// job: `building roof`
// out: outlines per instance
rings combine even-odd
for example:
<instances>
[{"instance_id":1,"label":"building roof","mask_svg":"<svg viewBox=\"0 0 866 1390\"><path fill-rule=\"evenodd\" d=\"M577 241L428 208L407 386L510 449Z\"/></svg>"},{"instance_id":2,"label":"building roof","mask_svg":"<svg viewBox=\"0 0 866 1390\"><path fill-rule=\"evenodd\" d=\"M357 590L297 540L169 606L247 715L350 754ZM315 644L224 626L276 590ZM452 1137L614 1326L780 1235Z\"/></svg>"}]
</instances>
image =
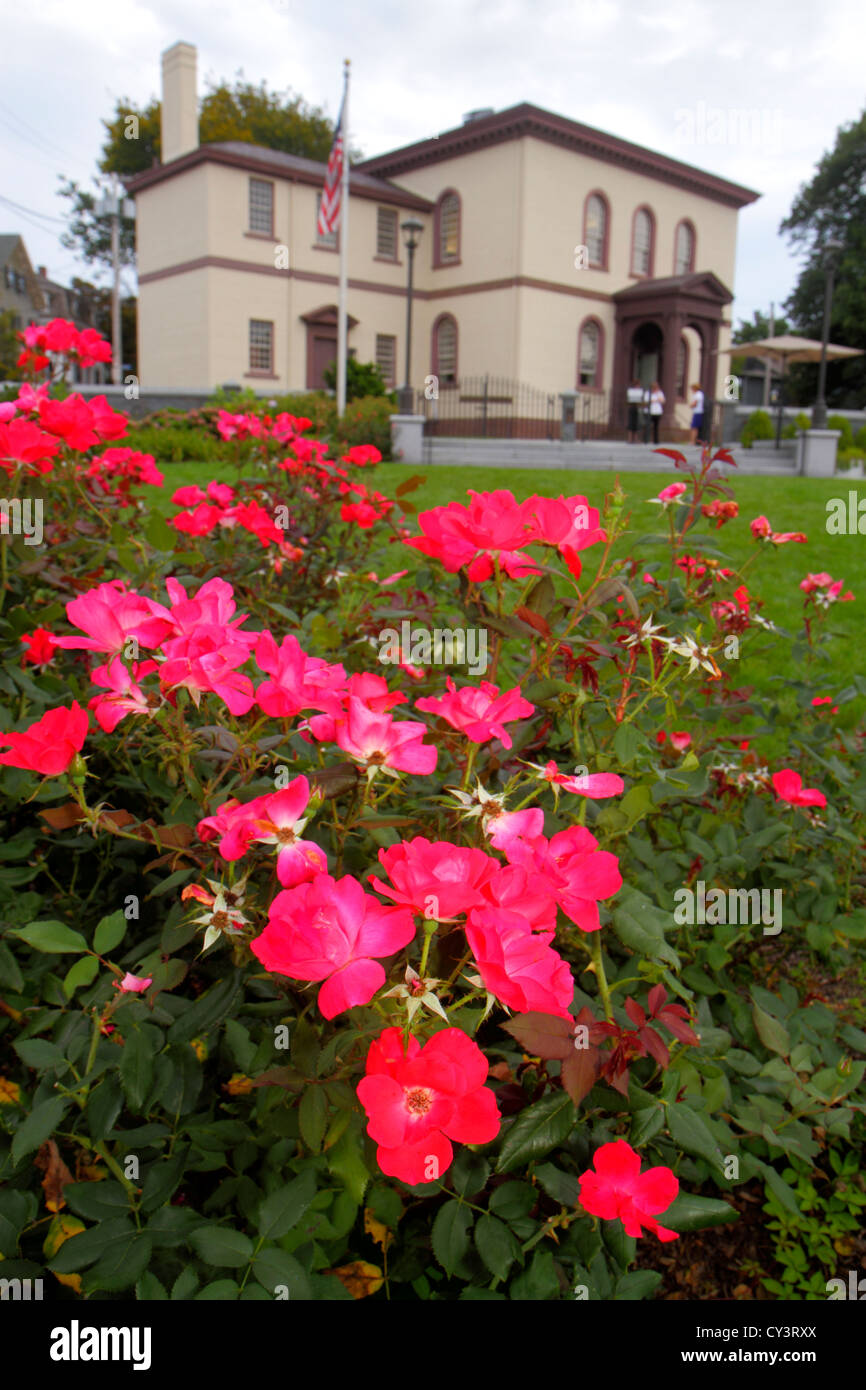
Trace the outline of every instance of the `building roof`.
<instances>
[{"instance_id":1,"label":"building roof","mask_svg":"<svg viewBox=\"0 0 866 1390\"><path fill-rule=\"evenodd\" d=\"M460 156L504 142L530 136L678 187L738 209L757 200L759 193L654 151L547 111L530 103L521 103L500 112L473 118L460 126L436 136L361 162L357 170L389 178L399 177L420 167Z\"/></svg>"},{"instance_id":2,"label":"building roof","mask_svg":"<svg viewBox=\"0 0 866 1390\"><path fill-rule=\"evenodd\" d=\"M323 187L327 167L325 163L240 141L206 143L165 165L158 165L125 181L127 189L133 194L186 171L204 162L212 162L243 169L251 173ZM350 169L350 194L421 211L432 211L433 204L428 200L397 186L385 178L362 171L356 167Z\"/></svg>"},{"instance_id":3,"label":"building roof","mask_svg":"<svg viewBox=\"0 0 866 1390\"><path fill-rule=\"evenodd\" d=\"M15 247L22 239L19 234L0 234L0 265L5 264Z\"/></svg>"}]
</instances>

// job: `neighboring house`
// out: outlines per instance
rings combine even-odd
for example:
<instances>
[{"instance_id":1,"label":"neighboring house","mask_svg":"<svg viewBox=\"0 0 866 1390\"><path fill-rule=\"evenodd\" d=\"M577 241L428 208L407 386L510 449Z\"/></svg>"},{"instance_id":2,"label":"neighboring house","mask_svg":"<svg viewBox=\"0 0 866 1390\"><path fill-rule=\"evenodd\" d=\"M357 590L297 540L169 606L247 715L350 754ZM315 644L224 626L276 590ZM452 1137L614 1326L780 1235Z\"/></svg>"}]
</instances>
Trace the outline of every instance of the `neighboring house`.
<instances>
[{"instance_id":1,"label":"neighboring house","mask_svg":"<svg viewBox=\"0 0 866 1390\"><path fill-rule=\"evenodd\" d=\"M349 230L349 346L361 361L378 361L390 385L404 385L407 263L399 225L410 214L424 223L415 263L411 384L420 390L432 374L442 392L465 378L489 374L552 392L571 390L597 396L620 417L631 376L661 381L668 403L664 425L670 430L688 422L690 384L699 379L709 397L721 396L729 361L730 322L738 211L760 195L710 174L525 103L501 112L473 112L457 129L365 161L351 169ZM139 285L139 360L142 388L210 389L229 380L272 392L317 387L336 352L337 246L316 236L317 207L326 166L240 142L198 145L195 48L178 43L163 55L162 164L128 181L136 200Z\"/></svg>"},{"instance_id":2,"label":"neighboring house","mask_svg":"<svg viewBox=\"0 0 866 1390\"><path fill-rule=\"evenodd\" d=\"M13 315L12 324L15 331L20 331L30 323L36 321L43 308L43 297L22 237L14 234L0 234L0 312L9 312Z\"/></svg>"},{"instance_id":3,"label":"neighboring house","mask_svg":"<svg viewBox=\"0 0 866 1390\"><path fill-rule=\"evenodd\" d=\"M11 311L13 329L18 333L32 323L43 324L54 318L72 320L79 329L96 326L94 319L95 306L86 292L66 287L48 278L46 267L41 266L34 272L23 238L16 234L0 235L0 312ZM82 370L74 366L70 369L67 380L77 383L97 383L108 380L107 368L100 363L94 367Z\"/></svg>"}]
</instances>

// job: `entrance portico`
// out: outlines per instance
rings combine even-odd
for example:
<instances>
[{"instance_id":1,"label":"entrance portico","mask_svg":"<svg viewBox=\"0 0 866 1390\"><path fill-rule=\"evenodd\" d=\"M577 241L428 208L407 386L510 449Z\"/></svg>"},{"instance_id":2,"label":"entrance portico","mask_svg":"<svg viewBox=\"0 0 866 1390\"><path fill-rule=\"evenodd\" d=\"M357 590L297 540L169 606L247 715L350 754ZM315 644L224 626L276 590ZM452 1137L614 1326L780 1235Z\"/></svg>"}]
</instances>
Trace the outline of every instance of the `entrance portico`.
<instances>
[{"instance_id":1,"label":"entrance portico","mask_svg":"<svg viewBox=\"0 0 866 1390\"><path fill-rule=\"evenodd\" d=\"M677 429L675 411L678 395L677 375L684 330L693 330L700 343L700 366L696 369L692 353L686 356L685 399L689 400L692 381L699 380L708 403L716 396L719 332L725 307L733 301L733 295L712 272L696 272L677 276L642 281L612 295L615 308L615 333L613 386L615 412L635 376L647 387L656 379L660 384L666 401L661 424L665 437L670 439Z\"/></svg>"}]
</instances>

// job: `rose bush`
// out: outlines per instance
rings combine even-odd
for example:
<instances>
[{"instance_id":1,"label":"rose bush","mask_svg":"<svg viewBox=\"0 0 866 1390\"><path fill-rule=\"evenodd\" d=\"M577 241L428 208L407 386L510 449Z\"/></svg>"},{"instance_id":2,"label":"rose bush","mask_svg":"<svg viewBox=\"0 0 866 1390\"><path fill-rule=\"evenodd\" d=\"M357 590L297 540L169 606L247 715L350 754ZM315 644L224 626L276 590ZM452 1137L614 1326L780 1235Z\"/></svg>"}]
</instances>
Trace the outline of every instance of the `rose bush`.
<instances>
[{"instance_id":1,"label":"rose bush","mask_svg":"<svg viewBox=\"0 0 866 1390\"><path fill-rule=\"evenodd\" d=\"M739 653L779 640L746 571L764 552L805 539L753 520L754 556L739 572L724 564L715 532L739 521L719 452L694 468L668 450L684 480L658 494L667 534L634 537L624 560L613 554L630 521L618 486L604 499L485 493L413 516L411 477L389 498L373 485L378 449L353 446L335 458L302 416L220 411L217 429L236 448L237 479L177 489L169 522L147 511L146 489L166 486L155 460L122 447L127 422L103 401L53 400L36 376L75 344L60 331L26 344L33 375L0 425L7 502L43 503L44 547L13 533L2 544L2 935L0 950L0 1247L5 1273L38 1276L46 1263L71 1297L208 1298L633 1299L651 1296L661 1274L634 1266L637 1244L735 1220L741 1185L759 1182L789 1211L797 1204L784 1164L813 1165L862 1136L866 1035L851 1019L781 978L763 895L783 895L782 941L843 972L865 939L863 729L833 723L808 674L826 644L831 604L853 598L829 574L806 575L803 633L791 643L803 724L783 757L767 701L738 682ZM484 679L435 668L422 636L434 628L484 631L491 648ZM383 631L408 620L411 640L393 653L394 679L377 658ZM662 540L670 561L641 560L641 547ZM850 716L863 682L832 697ZM730 899L756 916L725 915Z\"/></svg>"}]
</instances>

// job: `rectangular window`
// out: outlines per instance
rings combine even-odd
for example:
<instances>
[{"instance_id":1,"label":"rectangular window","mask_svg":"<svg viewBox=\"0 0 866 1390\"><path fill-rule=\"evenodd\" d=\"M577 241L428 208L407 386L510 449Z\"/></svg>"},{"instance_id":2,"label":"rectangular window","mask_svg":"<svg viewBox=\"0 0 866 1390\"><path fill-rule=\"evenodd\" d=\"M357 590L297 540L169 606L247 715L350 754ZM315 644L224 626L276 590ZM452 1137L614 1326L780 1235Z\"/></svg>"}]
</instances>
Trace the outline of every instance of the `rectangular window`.
<instances>
[{"instance_id":1,"label":"rectangular window","mask_svg":"<svg viewBox=\"0 0 866 1390\"><path fill-rule=\"evenodd\" d=\"M274 185L269 181L250 177L249 184L249 231L269 235L273 235L273 197Z\"/></svg>"},{"instance_id":2,"label":"rectangular window","mask_svg":"<svg viewBox=\"0 0 866 1390\"><path fill-rule=\"evenodd\" d=\"M322 198L322 194L318 193L316 199L316 245L337 249L337 232L328 233L321 235L318 230L318 222Z\"/></svg>"},{"instance_id":3,"label":"rectangular window","mask_svg":"<svg viewBox=\"0 0 866 1390\"><path fill-rule=\"evenodd\" d=\"M380 207L377 211L377 249L376 253L378 257L395 261L397 260L398 241L398 218L396 210Z\"/></svg>"},{"instance_id":4,"label":"rectangular window","mask_svg":"<svg viewBox=\"0 0 866 1390\"><path fill-rule=\"evenodd\" d=\"M392 335L376 335L375 360L386 386L392 390L396 383L396 337Z\"/></svg>"},{"instance_id":5,"label":"rectangular window","mask_svg":"<svg viewBox=\"0 0 866 1390\"><path fill-rule=\"evenodd\" d=\"M273 372L273 321L250 320L249 341L249 371Z\"/></svg>"}]
</instances>

